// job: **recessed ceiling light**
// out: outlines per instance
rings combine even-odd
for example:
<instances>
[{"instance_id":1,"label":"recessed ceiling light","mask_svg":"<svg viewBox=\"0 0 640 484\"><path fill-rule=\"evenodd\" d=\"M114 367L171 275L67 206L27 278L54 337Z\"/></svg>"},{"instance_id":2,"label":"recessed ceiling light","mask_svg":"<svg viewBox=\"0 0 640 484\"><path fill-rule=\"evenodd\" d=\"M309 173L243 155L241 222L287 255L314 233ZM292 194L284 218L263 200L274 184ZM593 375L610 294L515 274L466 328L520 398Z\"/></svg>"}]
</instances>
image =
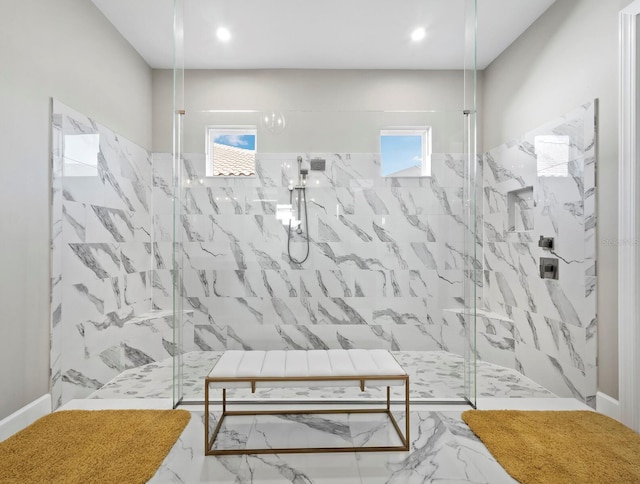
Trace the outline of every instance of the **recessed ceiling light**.
<instances>
[{"instance_id":1,"label":"recessed ceiling light","mask_svg":"<svg viewBox=\"0 0 640 484\"><path fill-rule=\"evenodd\" d=\"M417 28L411 33L411 37L412 41L416 42L420 41L425 38L426 32L424 28Z\"/></svg>"},{"instance_id":2,"label":"recessed ceiling light","mask_svg":"<svg viewBox=\"0 0 640 484\"><path fill-rule=\"evenodd\" d=\"M227 28L223 27L219 27L216 32L216 35L218 39L222 42L227 42L229 41L231 37L231 33L230 32Z\"/></svg>"}]
</instances>

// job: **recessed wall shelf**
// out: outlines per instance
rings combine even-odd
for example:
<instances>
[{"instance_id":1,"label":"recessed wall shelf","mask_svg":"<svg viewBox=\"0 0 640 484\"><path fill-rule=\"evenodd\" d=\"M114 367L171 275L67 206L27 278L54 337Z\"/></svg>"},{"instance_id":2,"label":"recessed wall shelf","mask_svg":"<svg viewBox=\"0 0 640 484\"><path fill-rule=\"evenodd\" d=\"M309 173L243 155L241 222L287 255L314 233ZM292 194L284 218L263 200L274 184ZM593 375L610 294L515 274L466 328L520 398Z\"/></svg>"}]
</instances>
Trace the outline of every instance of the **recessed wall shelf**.
<instances>
[{"instance_id":1,"label":"recessed wall shelf","mask_svg":"<svg viewBox=\"0 0 640 484\"><path fill-rule=\"evenodd\" d=\"M508 232L521 232L534 230L534 223L533 210L534 206L533 187L529 186L519 189L507 192L508 214Z\"/></svg>"}]
</instances>

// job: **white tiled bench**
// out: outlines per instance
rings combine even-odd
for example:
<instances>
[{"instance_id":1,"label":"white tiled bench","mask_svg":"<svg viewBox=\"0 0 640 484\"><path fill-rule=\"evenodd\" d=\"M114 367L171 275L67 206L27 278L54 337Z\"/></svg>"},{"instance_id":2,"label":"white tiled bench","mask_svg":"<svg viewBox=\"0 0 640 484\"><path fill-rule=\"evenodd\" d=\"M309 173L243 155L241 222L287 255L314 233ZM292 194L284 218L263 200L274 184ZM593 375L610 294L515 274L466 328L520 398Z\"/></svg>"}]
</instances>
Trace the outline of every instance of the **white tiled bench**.
<instances>
[{"instance_id":1,"label":"white tiled bench","mask_svg":"<svg viewBox=\"0 0 640 484\"><path fill-rule=\"evenodd\" d=\"M409 376L387 350L337 350L249 351L230 350L224 353L205 379L205 455L328 452L409 450ZM387 413L403 445L395 446L344 447L321 448L214 449L215 440L225 416L242 415L306 414L320 414L325 413ZM266 411L227 411L226 388L250 388L253 394L257 388L343 386L359 386L363 392L366 386L386 386L386 409L359 408L346 411L333 409ZM390 387L405 385L405 431L404 436L390 409ZM222 389L222 415L210 437L209 424L210 388Z\"/></svg>"},{"instance_id":2,"label":"white tiled bench","mask_svg":"<svg viewBox=\"0 0 640 484\"><path fill-rule=\"evenodd\" d=\"M172 310L152 310L150 311L138 314L125 321L123 325L122 338L125 344L140 351L150 358L154 361L161 361L171 356L177 351L180 352L185 350L174 341L174 314ZM187 320L191 320L194 314L194 310L183 310L181 316ZM165 347L166 342L174 342L174 346L180 346L175 350L170 350ZM147 360L141 363L144 364L149 362ZM124 350L122 358L124 358Z\"/></svg>"}]
</instances>

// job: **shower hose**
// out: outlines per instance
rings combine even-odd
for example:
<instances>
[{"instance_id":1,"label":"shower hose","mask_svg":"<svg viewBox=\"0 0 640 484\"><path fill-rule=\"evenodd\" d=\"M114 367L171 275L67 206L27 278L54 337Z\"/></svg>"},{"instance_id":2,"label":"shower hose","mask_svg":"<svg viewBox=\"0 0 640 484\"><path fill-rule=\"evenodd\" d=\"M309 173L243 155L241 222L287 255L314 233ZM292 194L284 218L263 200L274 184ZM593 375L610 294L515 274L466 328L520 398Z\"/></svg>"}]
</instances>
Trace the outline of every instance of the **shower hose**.
<instances>
[{"instance_id":1,"label":"shower hose","mask_svg":"<svg viewBox=\"0 0 640 484\"><path fill-rule=\"evenodd\" d=\"M299 260L295 258L291 255L291 251L290 246L292 236L291 227L291 218L289 218L288 232L287 249L288 255L291 262L298 264L302 264L308 259L310 250L310 244L308 232L307 202L306 197L306 190L303 186L303 188L297 188L295 189L301 191L301 195L297 195L303 197L304 212L305 226L304 236L306 243L306 253L303 259ZM290 203L293 208L293 193L294 189L290 189ZM300 216L300 210L298 210L298 219Z\"/></svg>"}]
</instances>

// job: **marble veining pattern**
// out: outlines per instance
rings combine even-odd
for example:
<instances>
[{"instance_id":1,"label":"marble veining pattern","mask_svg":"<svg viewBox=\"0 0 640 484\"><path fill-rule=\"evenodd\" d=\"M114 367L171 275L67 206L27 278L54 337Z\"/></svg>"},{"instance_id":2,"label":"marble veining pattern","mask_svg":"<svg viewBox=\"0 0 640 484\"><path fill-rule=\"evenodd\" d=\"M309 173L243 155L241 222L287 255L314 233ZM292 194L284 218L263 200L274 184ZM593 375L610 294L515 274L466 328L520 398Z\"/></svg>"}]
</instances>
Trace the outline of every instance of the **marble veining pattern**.
<instances>
[{"instance_id":1,"label":"marble veining pattern","mask_svg":"<svg viewBox=\"0 0 640 484\"><path fill-rule=\"evenodd\" d=\"M171 261L170 254L162 253L152 239L152 158L148 151L59 102L54 100L52 120L52 212L51 254L52 262L51 296L51 389L55 408L74 398L86 397L125 370L168 358L175 352L172 331L173 317L171 311L163 312L152 305L152 290L158 277L154 272L155 267L165 267L165 261Z\"/></svg>"},{"instance_id":2,"label":"marble veining pattern","mask_svg":"<svg viewBox=\"0 0 640 484\"><path fill-rule=\"evenodd\" d=\"M204 154L185 154L177 240L182 251L180 279L183 308L195 311L188 328L194 339L183 339L184 351L239 349L382 348L393 350L446 350L463 354L467 331L462 321L442 309L461 307L464 271L478 264L464 256L465 225L463 214L463 156L458 154L437 153L432 156L432 177L419 179L381 178L378 153L303 153L306 162L313 158L326 158L325 172L310 171L307 190L309 257L303 265L291 261L287 254L287 225L277 218L280 209L290 203L288 185L295 175L297 153L257 153L256 178L206 178ZM153 153L154 240L162 252L170 253L173 217L170 187L172 183L172 158L169 154ZM153 308L171 308L169 269L154 265ZM305 236L293 233L290 246L295 258L305 253Z\"/></svg>"},{"instance_id":3,"label":"marble veining pattern","mask_svg":"<svg viewBox=\"0 0 640 484\"><path fill-rule=\"evenodd\" d=\"M254 178L206 178L204 154L186 154L183 161L183 185L177 205L176 244L173 239L173 175L171 154L150 153L56 101L53 109L51 335L51 378L55 407L71 398L88 395L123 372L123 378L140 366L138 384L148 393L146 371L162 370L169 355L184 358L187 375L192 353L244 349L382 348L397 352L468 353L470 324L460 312L466 288L475 285L479 306L498 316L478 316L478 357L485 362L517 370L556 393L590 401L595 394L596 339L595 208L595 103L591 103L556 121L493 150L477 161L484 210L478 210L476 223L485 230L474 234L465 209L464 163L461 154L434 153L431 178L380 178L377 153L304 153L304 159L326 158L326 172L310 172L308 199L310 254L304 265L293 262L287 257L287 227L277 216L289 202L288 184L294 176L296 153L259 153ZM551 135L566 139L566 176L538 176L539 140ZM94 174L74 177L68 169L84 170L65 148L66 137L99 135ZM560 281L537 279L538 235L555 235L557 244L551 254L561 260ZM508 192L533 186L535 204L524 198L517 202L523 232L508 223ZM443 381L430 388L415 375L417 398L445 398L455 395ZM180 296L181 338L174 342L171 321L174 276ZM291 241L292 255L305 254L305 237L294 234ZM174 247L178 251L179 272L172 273ZM487 392L501 391L492 379ZM473 244L482 261L469 254Z\"/></svg>"},{"instance_id":4,"label":"marble veining pattern","mask_svg":"<svg viewBox=\"0 0 640 484\"><path fill-rule=\"evenodd\" d=\"M411 416L410 452L402 452L212 456L204 456L202 433L204 416L202 412L192 412L191 420L150 483L186 483L201 482L258 484L263 483L310 483L404 484L439 482L510 484L515 482L497 462L461 419L461 412L442 412L412 411ZM276 417L247 420L243 417L234 420L226 419L221 430L221 444L236 448L250 445L254 442L269 446L281 445L282 440L293 446L306 446L311 442L318 447L331 445L337 441L357 446L394 443L392 430L389 423L377 415L313 416L273 422ZM399 425L403 427L404 417L398 413Z\"/></svg>"},{"instance_id":5,"label":"marble veining pattern","mask_svg":"<svg viewBox=\"0 0 640 484\"><path fill-rule=\"evenodd\" d=\"M481 306L510 321L507 333L493 334L487 329L497 327L496 321L479 326L478 353L480 358L517 370L562 397L574 397L583 402L594 403L597 386L596 375L597 340L595 251L596 209L595 201L596 137L597 101L592 101L566 115L487 152L484 161L487 168L483 174L484 256L484 291ZM538 266L540 256L559 259L559 280L540 279ZM524 218L510 226L509 198L526 192L527 186L532 198L520 197L514 211ZM539 236L554 237L554 247L550 251L538 247Z\"/></svg>"}]
</instances>

